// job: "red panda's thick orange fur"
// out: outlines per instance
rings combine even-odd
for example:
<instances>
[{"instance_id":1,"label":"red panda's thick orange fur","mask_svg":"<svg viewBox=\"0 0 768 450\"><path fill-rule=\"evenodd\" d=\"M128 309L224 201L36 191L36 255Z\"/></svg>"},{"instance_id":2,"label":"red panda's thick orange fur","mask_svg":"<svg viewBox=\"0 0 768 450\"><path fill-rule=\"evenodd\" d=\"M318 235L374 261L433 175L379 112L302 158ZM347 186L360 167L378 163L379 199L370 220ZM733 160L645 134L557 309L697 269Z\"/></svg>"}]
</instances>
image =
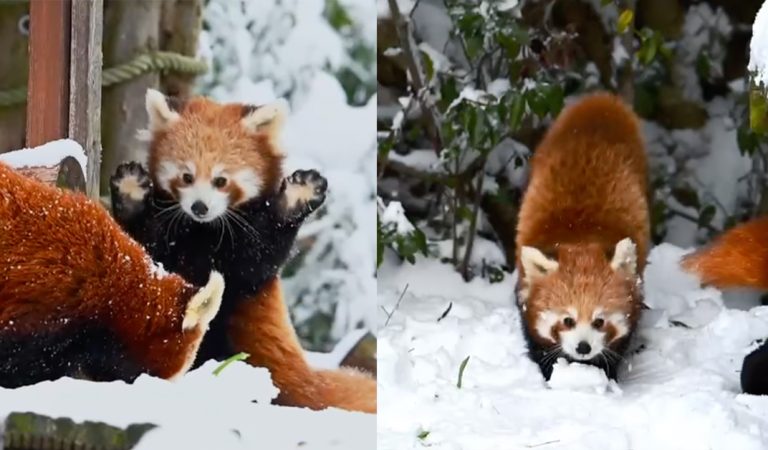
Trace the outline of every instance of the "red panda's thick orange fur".
<instances>
[{"instance_id":1,"label":"red panda's thick orange fur","mask_svg":"<svg viewBox=\"0 0 768 450\"><path fill-rule=\"evenodd\" d=\"M647 196L648 183L646 157L638 120L632 111L613 95L601 93L587 96L564 110L548 131L532 157L530 180L519 215L516 250L518 270L520 247L529 246L552 252L558 245L594 242L610 250L620 240L629 236L637 246L637 269L640 274L645 266L650 236ZM555 204L558 208L557 214L553 214Z\"/></svg>"},{"instance_id":2,"label":"red panda's thick orange fur","mask_svg":"<svg viewBox=\"0 0 768 450\"><path fill-rule=\"evenodd\" d=\"M314 370L307 364L300 344L290 321L281 290L279 279L273 278L267 285L257 298L240 304L231 321L230 336L234 346L250 355L248 360L252 365L269 368L274 383L281 391L276 402L283 405L305 407L317 410L329 407L337 407L342 409L372 413L376 413L376 381L369 376L353 369L327 370Z\"/></svg>"},{"instance_id":3,"label":"red panda's thick orange fur","mask_svg":"<svg viewBox=\"0 0 768 450\"><path fill-rule=\"evenodd\" d=\"M683 258L682 267L686 270L699 276L704 284L714 286L721 289L730 288L746 287L764 290L768 290L768 217L762 217L739 225L727 231L718 237L710 244Z\"/></svg>"},{"instance_id":4,"label":"red panda's thick orange fur","mask_svg":"<svg viewBox=\"0 0 768 450\"><path fill-rule=\"evenodd\" d=\"M585 96L563 110L553 123L532 156L530 179L519 213L516 241L516 267L519 275L518 298L531 356L540 366L546 378L550 375L552 358L545 357L553 351L566 348L560 338L567 330L596 328L602 334L604 341L616 354L623 351L638 320L642 301L638 281L645 265L650 238L647 161L638 118L618 97L604 92ZM628 270L618 270L613 256L622 247L623 251L616 257L627 262ZM537 273L527 273L523 254L533 255L528 267ZM615 377L615 366L606 362L609 377ZM628 237L636 247L625 245Z\"/></svg>"},{"instance_id":5,"label":"red panda's thick orange fur","mask_svg":"<svg viewBox=\"0 0 768 450\"><path fill-rule=\"evenodd\" d=\"M128 357L149 374L169 379L188 370L205 330L198 326L186 331L181 330L187 304L199 290L177 275L156 273L144 249L128 237L112 219L106 210L83 195L55 188L19 174L4 163L0 163L0 330L6 338L30 336L53 332L72 324L97 322L110 330L125 348Z\"/></svg>"}]
</instances>

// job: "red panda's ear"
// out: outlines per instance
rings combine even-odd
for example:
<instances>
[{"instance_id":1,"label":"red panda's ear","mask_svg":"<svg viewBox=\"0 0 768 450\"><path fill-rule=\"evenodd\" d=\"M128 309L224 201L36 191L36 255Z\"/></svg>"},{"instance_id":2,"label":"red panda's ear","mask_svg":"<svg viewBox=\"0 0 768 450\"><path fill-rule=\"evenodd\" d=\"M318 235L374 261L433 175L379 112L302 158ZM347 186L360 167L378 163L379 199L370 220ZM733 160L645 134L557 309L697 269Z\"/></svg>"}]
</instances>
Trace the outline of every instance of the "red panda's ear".
<instances>
[{"instance_id":1,"label":"red panda's ear","mask_svg":"<svg viewBox=\"0 0 768 450\"><path fill-rule=\"evenodd\" d=\"M253 106L245 106L243 109L243 117L241 121L242 126L251 133L256 134L266 133L271 140L275 140L282 128L288 108L285 100L281 99L271 103L257 107Z\"/></svg>"},{"instance_id":2,"label":"red panda's ear","mask_svg":"<svg viewBox=\"0 0 768 450\"><path fill-rule=\"evenodd\" d=\"M158 91L153 89L148 89L146 95L146 108L149 119L148 129L152 133L166 129L171 124L180 118L179 113L175 111L173 106L165 95Z\"/></svg>"},{"instance_id":3,"label":"red panda's ear","mask_svg":"<svg viewBox=\"0 0 768 450\"><path fill-rule=\"evenodd\" d=\"M624 238L616 244L614 254L610 264L612 269L615 271L621 271L630 277L635 277L637 270L637 251L636 246L630 238Z\"/></svg>"},{"instance_id":4,"label":"red panda's ear","mask_svg":"<svg viewBox=\"0 0 768 450\"><path fill-rule=\"evenodd\" d=\"M559 264L557 260L549 258L539 250L533 247L523 246L521 250L520 258L522 267L524 272L524 282L529 283L535 279L549 274L554 272L559 268Z\"/></svg>"}]
</instances>

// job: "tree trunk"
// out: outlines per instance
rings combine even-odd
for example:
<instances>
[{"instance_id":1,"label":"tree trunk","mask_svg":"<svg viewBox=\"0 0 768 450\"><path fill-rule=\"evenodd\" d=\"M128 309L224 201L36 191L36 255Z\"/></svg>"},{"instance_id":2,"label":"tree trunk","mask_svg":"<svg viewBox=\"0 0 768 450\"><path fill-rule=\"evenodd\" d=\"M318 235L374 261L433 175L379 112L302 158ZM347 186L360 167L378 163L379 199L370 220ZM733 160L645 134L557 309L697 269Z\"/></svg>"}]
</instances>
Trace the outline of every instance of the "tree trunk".
<instances>
[{"instance_id":1,"label":"tree trunk","mask_svg":"<svg viewBox=\"0 0 768 450\"><path fill-rule=\"evenodd\" d=\"M174 52L193 57L197 54L198 41L202 26L202 20L203 0L167 0L163 2L161 25L160 46L162 50ZM195 75L186 74L169 73L161 76L161 83L162 91L169 95L185 98L191 96Z\"/></svg>"},{"instance_id":2,"label":"tree trunk","mask_svg":"<svg viewBox=\"0 0 768 450\"><path fill-rule=\"evenodd\" d=\"M108 192L110 177L121 162L132 160L144 161L146 153L145 144L137 139L137 130L146 128L148 121L145 109L145 95L148 88L156 88L159 84L159 73L147 73L129 81L104 89L102 97L102 138L103 150L102 155L101 188L102 193ZM159 25L163 3L155 0L134 0L130 1L106 0L104 6L104 19L103 60L105 69L128 61L145 52L158 50L159 38Z\"/></svg>"}]
</instances>

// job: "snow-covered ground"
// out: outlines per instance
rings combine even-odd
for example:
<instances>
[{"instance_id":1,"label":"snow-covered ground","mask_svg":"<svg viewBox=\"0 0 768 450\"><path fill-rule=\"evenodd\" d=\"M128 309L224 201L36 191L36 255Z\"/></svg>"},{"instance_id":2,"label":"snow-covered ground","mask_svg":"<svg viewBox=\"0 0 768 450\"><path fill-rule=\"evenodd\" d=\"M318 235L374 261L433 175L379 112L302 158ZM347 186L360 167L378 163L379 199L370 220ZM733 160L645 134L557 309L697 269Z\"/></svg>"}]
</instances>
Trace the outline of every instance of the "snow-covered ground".
<instances>
[{"instance_id":1,"label":"snow-covered ground","mask_svg":"<svg viewBox=\"0 0 768 450\"><path fill-rule=\"evenodd\" d=\"M654 309L645 312L633 347L637 352L627 356L619 383L608 382L600 371L580 365L558 365L549 384L545 382L536 365L528 359L513 295L514 274L493 285L479 278L466 284L451 267L432 259L419 259L415 266L386 260L379 271L379 384L378 449L389 450L428 447L438 449L663 449L765 449L768 444L768 398L740 394L739 373L743 357L756 346L754 341L768 336L768 307L755 307L748 311L729 308L716 289L700 287L696 279L680 270L677 264L684 250L666 243L653 249L645 275L646 302ZM462 388L457 388L460 364L469 357L462 375Z\"/></svg>"},{"instance_id":2,"label":"snow-covered ground","mask_svg":"<svg viewBox=\"0 0 768 450\"><path fill-rule=\"evenodd\" d=\"M131 385L121 382L95 383L67 378L12 390L0 388L0 418L11 412L33 412L54 417L66 417L78 422L87 420L101 422L124 428L135 423L152 423L160 426L148 432L139 442L135 450L155 450L180 448L205 450L286 449L370 449L375 447L376 418L372 415L332 409L316 412L304 409L272 406L268 403L277 395L277 389L272 384L267 370L253 367L241 362L233 362L214 376L219 363L210 361L175 383L143 375ZM0 449L2 445L2 421L0 421Z\"/></svg>"}]
</instances>

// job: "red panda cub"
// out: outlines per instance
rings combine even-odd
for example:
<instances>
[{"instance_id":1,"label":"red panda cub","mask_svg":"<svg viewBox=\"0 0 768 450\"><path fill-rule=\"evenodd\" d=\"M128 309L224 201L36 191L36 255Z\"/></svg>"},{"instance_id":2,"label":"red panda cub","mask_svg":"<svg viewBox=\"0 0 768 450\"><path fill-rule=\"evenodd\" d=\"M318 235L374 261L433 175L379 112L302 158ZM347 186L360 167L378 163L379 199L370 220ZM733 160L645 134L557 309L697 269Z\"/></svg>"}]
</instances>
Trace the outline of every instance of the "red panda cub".
<instances>
[{"instance_id":1,"label":"red panda cub","mask_svg":"<svg viewBox=\"0 0 768 450\"><path fill-rule=\"evenodd\" d=\"M191 366L209 323L220 307L225 282L220 274L213 272L203 289L193 286L177 275L166 273L152 262L141 246L129 238L112 219L106 210L82 195L49 186L20 174L0 162L0 387L12 388L67 376L103 381L120 380L130 382L142 373L172 379L185 373Z\"/></svg>"},{"instance_id":2,"label":"red panda cub","mask_svg":"<svg viewBox=\"0 0 768 450\"><path fill-rule=\"evenodd\" d=\"M566 108L553 123L532 157L530 179L520 210L516 241L516 267L519 273L517 292L524 333L528 342L530 356L539 366L546 380L550 378L554 362L561 357L569 361L595 365L603 369L609 378L616 379L617 368L638 320L642 301L641 276L645 265L650 236L649 211L647 200L647 161L638 121L634 113L615 96L605 93L590 94Z\"/></svg>"},{"instance_id":3,"label":"red panda cub","mask_svg":"<svg viewBox=\"0 0 768 450\"><path fill-rule=\"evenodd\" d=\"M227 285L220 312L212 322L198 353L195 366L211 359L223 360L239 352L249 353L249 364L269 369L275 386L281 390L275 403L317 409L332 407L372 413L376 411L376 380L368 374L344 369L332 371L316 370L310 366L290 321L280 285L280 272L289 258L299 229L307 218L324 203L327 189L327 180L315 170L298 170L287 176L283 174L283 153L278 142L286 110L282 101L260 106L237 103L219 103L202 96L183 100L167 97L157 91L147 90L146 104L149 121L149 147L147 168L136 162L122 163L111 180L114 216L127 232L145 247L154 259L194 283L201 282L212 269L222 273Z\"/></svg>"},{"instance_id":4,"label":"red panda cub","mask_svg":"<svg viewBox=\"0 0 768 450\"><path fill-rule=\"evenodd\" d=\"M703 284L711 285L719 289L744 287L768 291L768 217L762 217L739 225L725 232L710 244L684 257L681 264L683 269L698 276ZM754 395L768 395L768 339L762 345L746 356L742 364L740 379L743 392Z\"/></svg>"}]
</instances>

